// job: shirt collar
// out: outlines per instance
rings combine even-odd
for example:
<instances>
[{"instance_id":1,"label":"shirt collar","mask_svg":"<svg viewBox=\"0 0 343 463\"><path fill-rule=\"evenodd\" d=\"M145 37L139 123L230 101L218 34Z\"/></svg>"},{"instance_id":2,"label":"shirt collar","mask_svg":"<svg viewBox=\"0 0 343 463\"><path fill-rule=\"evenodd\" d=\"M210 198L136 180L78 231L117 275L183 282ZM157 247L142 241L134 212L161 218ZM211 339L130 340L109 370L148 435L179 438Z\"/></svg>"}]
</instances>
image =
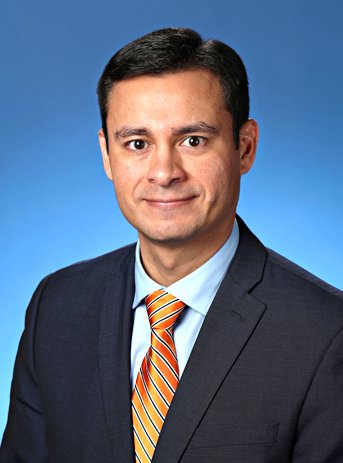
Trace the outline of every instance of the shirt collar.
<instances>
[{"instance_id":1,"label":"shirt collar","mask_svg":"<svg viewBox=\"0 0 343 463\"><path fill-rule=\"evenodd\" d=\"M181 300L188 306L205 316L215 296L231 262L235 254L239 240L239 229L236 219L231 234L231 235L221 248L207 261L197 269L188 275L174 283L171 286L164 288L169 292ZM147 295L156 290L162 287L149 277L143 268L140 257L140 246L138 241L136 247L135 272L135 294L132 307L134 310Z\"/></svg>"}]
</instances>

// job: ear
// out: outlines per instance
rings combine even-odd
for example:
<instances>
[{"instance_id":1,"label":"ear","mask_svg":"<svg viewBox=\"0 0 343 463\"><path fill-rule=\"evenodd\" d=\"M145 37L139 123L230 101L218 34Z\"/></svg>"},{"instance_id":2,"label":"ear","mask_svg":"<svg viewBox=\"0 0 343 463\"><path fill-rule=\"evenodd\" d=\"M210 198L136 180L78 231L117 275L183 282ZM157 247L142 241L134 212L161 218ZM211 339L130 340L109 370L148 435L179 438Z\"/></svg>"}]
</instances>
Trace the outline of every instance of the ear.
<instances>
[{"instance_id":1,"label":"ear","mask_svg":"<svg viewBox=\"0 0 343 463\"><path fill-rule=\"evenodd\" d=\"M98 137L102 158L104 169L107 176L110 180L113 180L112 172L110 163L110 159L107 146L106 138L103 129L101 128L98 133Z\"/></svg>"},{"instance_id":2,"label":"ear","mask_svg":"<svg viewBox=\"0 0 343 463\"><path fill-rule=\"evenodd\" d=\"M240 171L241 175L242 175L248 172L252 166L254 162L257 148L258 138L258 126L255 120L251 119L245 122L241 128L239 137L240 141L239 149L240 155Z\"/></svg>"}]
</instances>

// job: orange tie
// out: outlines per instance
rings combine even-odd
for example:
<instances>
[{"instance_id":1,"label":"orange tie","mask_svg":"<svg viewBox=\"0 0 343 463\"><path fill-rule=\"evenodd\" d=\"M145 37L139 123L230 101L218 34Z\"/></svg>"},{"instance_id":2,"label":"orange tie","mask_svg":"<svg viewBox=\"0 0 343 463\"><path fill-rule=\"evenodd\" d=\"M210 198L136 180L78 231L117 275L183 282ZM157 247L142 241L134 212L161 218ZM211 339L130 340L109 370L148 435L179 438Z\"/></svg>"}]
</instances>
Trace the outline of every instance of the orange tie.
<instances>
[{"instance_id":1,"label":"orange tie","mask_svg":"<svg viewBox=\"0 0 343 463\"><path fill-rule=\"evenodd\" d=\"M173 336L173 328L176 321L185 306L183 302L163 290L158 290L148 295L145 300L151 329L151 345L143 361L139 372L137 376L135 388L132 397L132 412L136 463L147 463L151 462L160 432L179 381L179 372L175 346Z\"/></svg>"}]
</instances>

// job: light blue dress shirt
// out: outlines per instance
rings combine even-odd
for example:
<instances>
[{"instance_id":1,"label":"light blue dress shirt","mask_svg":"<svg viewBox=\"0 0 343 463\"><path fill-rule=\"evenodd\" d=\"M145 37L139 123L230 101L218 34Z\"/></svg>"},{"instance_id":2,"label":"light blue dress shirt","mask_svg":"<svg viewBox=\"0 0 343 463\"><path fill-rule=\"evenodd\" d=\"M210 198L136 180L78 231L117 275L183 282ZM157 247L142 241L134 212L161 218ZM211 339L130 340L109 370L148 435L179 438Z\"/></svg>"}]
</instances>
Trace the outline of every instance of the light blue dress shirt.
<instances>
[{"instance_id":1,"label":"light blue dress shirt","mask_svg":"<svg viewBox=\"0 0 343 463\"><path fill-rule=\"evenodd\" d=\"M181 377L205 317L236 251L239 240L239 229L236 219L231 235L221 248L207 262L190 274L168 287L163 287L170 293L181 300L188 306L183 312L176 323L174 329L174 340L177 353L179 368L179 376ZM133 320L134 318L131 346L131 380L133 389L144 356L150 346L150 337L151 331L144 300L147 295L156 290L161 288L161 285L152 280L145 271L141 263L139 242L137 242L135 266L135 292L132 309L134 310Z\"/></svg>"}]
</instances>

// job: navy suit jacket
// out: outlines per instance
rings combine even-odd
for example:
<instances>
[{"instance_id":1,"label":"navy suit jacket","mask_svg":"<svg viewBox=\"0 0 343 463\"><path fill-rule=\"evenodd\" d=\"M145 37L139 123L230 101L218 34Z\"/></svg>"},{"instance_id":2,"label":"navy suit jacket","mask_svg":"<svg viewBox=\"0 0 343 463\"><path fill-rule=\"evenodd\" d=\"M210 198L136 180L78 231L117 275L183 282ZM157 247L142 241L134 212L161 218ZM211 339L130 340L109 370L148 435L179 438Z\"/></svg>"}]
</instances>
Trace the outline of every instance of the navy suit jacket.
<instances>
[{"instance_id":1,"label":"navy suit jacket","mask_svg":"<svg viewBox=\"0 0 343 463\"><path fill-rule=\"evenodd\" d=\"M236 255L206 317L169 410L152 463L284 463L343 463L343 301L342 294L263 246L239 219L240 241ZM17 356L12 387L9 417L0 452L0 463L129 463L134 461L131 415L130 350L132 327L132 301L134 293L134 246L128 246L113 253L60 270L44 279L33 296L27 313L26 324Z\"/></svg>"}]
</instances>

